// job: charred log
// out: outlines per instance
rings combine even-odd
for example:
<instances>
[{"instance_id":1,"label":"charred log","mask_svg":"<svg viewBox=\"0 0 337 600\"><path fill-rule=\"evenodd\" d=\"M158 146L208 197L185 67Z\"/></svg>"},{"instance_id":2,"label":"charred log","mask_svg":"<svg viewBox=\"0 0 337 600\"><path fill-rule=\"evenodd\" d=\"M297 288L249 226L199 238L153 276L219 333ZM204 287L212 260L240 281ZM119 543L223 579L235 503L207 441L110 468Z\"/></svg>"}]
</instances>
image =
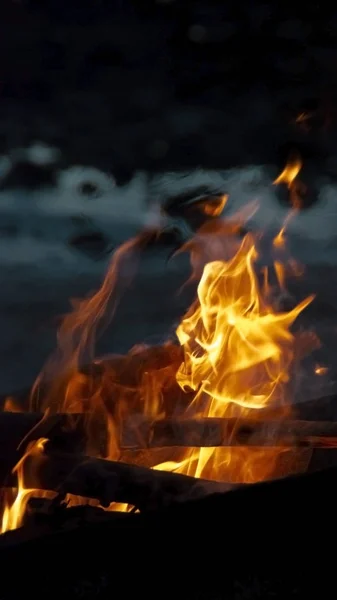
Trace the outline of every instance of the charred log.
<instances>
[{"instance_id":1,"label":"charred log","mask_svg":"<svg viewBox=\"0 0 337 600\"><path fill-rule=\"evenodd\" d=\"M238 418L152 419L139 415L134 415L120 424L120 447L127 449L144 449L176 446L193 447L242 446L301 446L332 447L337 446L337 422L284 419L279 419L269 411L261 411L258 418ZM10 456L25 447L28 442L43 437L48 438L51 448L60 451L76 451L85 449L86 431L87 425L94 426L89 414L60 414L44 416L40 413L18 413L2 412L0 416L0 456ZM106 434L104 420L96 419L95 425L102 440L102 447L104 447Z\"/></svg>"},{"instance_id":2,"label":"charred log","mask_svg":"<svg viewBox=\"0 0 337 600\"><path fill-rule=\"evenodd\" d=\"M318 447L329 448L337 446L337 423L290 420L261 420L245 418L209 418L145 420L133 427L131 417L130 426L126 423L124 436L122 436L122 447L129 447L134 449L167 447L172 446L199 447L239 446L253 446Z\"/></svg>"},{"instance_id":3,"label":"charred log","mask_svg":"<svg viewBox=\"0 0 337 600\"><path fill-rule=\"evenodd\" d=\"M0 481L1 483L22 455L26 447L29 442L43 437L48 438L51 449L56 449L59 451L82 451L85 447L85 420L82 415L75 415L71 414L67 415L58 414L45 416L39 413L26 413L0 412Z\"/></svg>"},{"instance_id":4,"label":"charred log","mask_svg":"<svg viewBox=\"0 0 337 600\"><path fill-rule=\"evenodd\" d=\"M68 494L98 500L102 506L108 507L112 502L131 504L141 510L155 508L169 504L175 501L180 501L218 491L226 491L233 487L226 484L201 480L188 476L170 472L159 471L121 462L110 461L73 454L47 453L41 457L27 457L28 467L25 471L25 486L28 488L53 491L64 497ZM1 465L2 487L6 486L15 487L15 479L10 476L4 459Z\"/></svg>"}]
</instances>

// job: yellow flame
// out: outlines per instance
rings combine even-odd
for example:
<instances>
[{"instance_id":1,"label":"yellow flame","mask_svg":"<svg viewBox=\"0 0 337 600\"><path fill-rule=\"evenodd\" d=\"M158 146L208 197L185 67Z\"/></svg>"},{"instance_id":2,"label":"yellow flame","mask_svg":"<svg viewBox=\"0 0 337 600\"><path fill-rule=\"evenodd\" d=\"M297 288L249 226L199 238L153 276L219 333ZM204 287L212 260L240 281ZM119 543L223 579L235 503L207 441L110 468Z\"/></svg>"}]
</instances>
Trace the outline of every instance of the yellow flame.
<instances>
[{"instance_id":1,"label":"yellow flame","mask_svg":"<svg viewBox=\"0 0 337 600\"><path fill-rule=\"evenodd\" d=\"M13 475L15 472L17 475L18 482L16 495L14 501L10 501L6 496L4 500L5 502L1 526L1 533L16 529L21 526L29 498L36 494L36 489L30 489L25 487L24 476L24 466L26 461L29 456L41 456L43 453L45 444L48 440L43 437L38 440L30 443L23 457L18 462L12 471Z\"/></svg>"},{"instance_id":2,"label":"yellow flame","mask_svg":"<svg viewBox=\"0 0 337 600\"><path fill-rule=\"evenodd\" d=\"M220 216L228 200L228 196L229 195L225 194L220 197L222 198L212 199L208 201L203 204L203 210L204 214L210 216L215 217Z\"/></svg>"},{"instance_id":3,"label":"yellow flame","mask_svg":"<svg viewBox=\"0 0 337 600\"><path fill-rule=\"evenodd\" d=\"M283 183L287 185L289 189L290 188L295 179L298 175L302 167L302 161L299 155L295 154L288 162L284 169L278 177L274 180L273 184L276 185Z\"/></svg>"},{"instance_id":4,"label":"yellow flame","mask_svg":"<svg viewBox=\"0 0 337 600\"><path fill-rule=\"evenodd\" d=\"M306 193L307 189L305 185L299 180L298 176L303 165L301 157L298 153L294 153L287 163L284 169L278 177L274 180L273 185L286 184L290 194L290 199L292 207L296 210L300 209L303 203L302 196ZM282 244L282 234L280 240Z\"/></svg>"},{"instance_id":5,"label":"yellow flame","mask_svg":"<svg viewBox=\"0 0 337 600\"><path fill-rule=\"evenodd\" d=\"M189 417L254 417L265 407L276 406L281 417L290 414L290 401L287 385L295 354L294 339L290 329L295 319L311 301L310 296L289 312L276 312L264 296L269 287L267 268L264 273L264 287L260 285L255 270L257 254L253 237L248 233L241 242L237 235L240 228L238 223L226 223L214 218L211 230L208 223L190 244L192 269L199 281L196 299L176 330L180 346L167 344L155 349L143 347L115 360L95 360L91 372L80 372L84 355L92 359L97 325L109 321L108 309L114 310L116 303L115 292L123 266L129 272L144 240L140 237L124 245L114 257L102 286L95 295L78 303L73 312L65 318L59 333L59 353L48 365L44 384L53 375L55 379L41 400L44 411L87 412L87 454L121 460L119 426L130 416L162 417L185 413ZM228 448L171 448L159 457L149 449L133 457L129 454L126 461L152 468L230 482L253 482L273 476L280 454L285 448L234 447ZM29 497L40 493L25 486L23 467L29 455L42 453L45 440L40 440L29 447L25 455L14 469L18 476L18 490L15 500L7 500L3 517L2 532L20 526ZM284 272L281 263L275 260L274 267L279 285L284 286ZM69 507L81 503L97 505L97 501L68 496ZM126 504L112 503L107 510L129 511L133 508ZM106 445L100 440L103 422L108 440ZM224 195L222 209L226 200Z\"/></svg>"},{"instance_id":6,"label":"yellow flame","mask_svg":"<svg viewBox=\"0 0 337 600\"><path fill-rule=\"evenodd\" d=\"M158 464L153 467L154 470L164 471L177 472L182 472L187 468L190 461L190 457L186 457L186 458L178 462L179 461L168 461Z\"/></svg>"},{"instance_id":7,"label":"yellow flame","mask_svg":"<svg viewBox=\"0 0 337 600\"><path fill-rule=\"evenodd\" d=\"M279 232L275 237L273 241L273 246L276 248L284 248L286 242L285 237L285 233L288 226L290 222L294 217L297 213L297 210L293 208L293 209L288 212L285 219L282 227Z\"/></svg>"},{"instance_id":8,"label":"yellow flame","mask_svg":"<svg viewBox=\"0 0 337 600\"><path fill-rule=\"evenodd\" d=\"M312 114L307 112L302 112L296 117L295 122L298 123L302 123L308 121L312 116Z\"/></svg>"},{"instance_id":9,"label":"yellow flame","mask_svg":"<svg viewBox=\"0 0 337 600\"><path fill-rule=\"evenodd\" d=\"M326 375L328 372L328 367L321 365L316 365L314 370L315 374L319 376Z\"/></svg>"},{"instance_id":10,"label":"yellow flame","mask_svg":"<svg viewBox=\"0 0 337 600\"><path fill-rule=\"evenodd\" d=\"M272 404L287 406L286 387L293 355L293 337L289 328L302 310L313 300L311 296L287 313L276 313L263 301L254 269L254 262L257 256L252 236L247 235L235 257L229 261L215 261L207 264L198 287L198 297L177 329L176 333L184 351L184 360L177 373L177 381L184 390L191 389L195 392L193 403L195 414L209 417L242 416ZM240 461L236 449L222 449L204 448L193 453L194 466L192 470L195 476L219 476L220 470L234 469L236 480L247 481L257 480L267 476L272 462L264 462L261 469L261 453L254 466L254 451L243 448L239 449ZM187 471L191 474L191 464Z\"/></svg>"}]
</instances>

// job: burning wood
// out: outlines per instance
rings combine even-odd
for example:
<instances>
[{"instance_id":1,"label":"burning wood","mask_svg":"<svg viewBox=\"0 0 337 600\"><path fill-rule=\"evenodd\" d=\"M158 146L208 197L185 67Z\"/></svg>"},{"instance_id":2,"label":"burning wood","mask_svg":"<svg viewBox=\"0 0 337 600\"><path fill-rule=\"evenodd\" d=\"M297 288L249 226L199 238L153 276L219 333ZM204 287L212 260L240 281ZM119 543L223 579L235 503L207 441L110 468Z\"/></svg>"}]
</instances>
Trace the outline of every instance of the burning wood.
<instances>
[{"instance_id":1,"label":"burning wood","mask_svg":"<svg viewBox=\"0 0 337 600\"><path fill-rule=\"evenodd\" d=\"M125 432L121 440L121 447L134 449L151 448L159 448L169 446L204 447L222 447L249 446L268 447L282 446L287 447L300 446L331 448L337 448L337 423L288 420L281 421L227 418L211 418L183 419L163 419L155 421L144 420L132 430L132 421L129 427L125 425Z\"/></svg>"},{"instance_id":2,"label":"burning wood","mask_svg":"<svg viewBox=\"0 0 337 600\"><path fill-rule=\"evenodd\" d=\"M128 242L115 253L105 280L96 294L76 304L72 313L65 318L60 329L58 352L42 374L34 391L35 409L45 415L39 423L39 415L13 414L0 419L0 427L18 428L10 439L4 436L0 449L7 458L0 467L2 486L13 485L13 478L5 478L12 469L18 477L18 494L6 506L4 530L14 528L21 522L26 503L36 490L95 499L106 506L115 501L147 508L224 488L222 484L202 481L250 483L272 478L279 473L277 466L284 455L288 456L287 473L292 472L291 459L301 454L301 449L337 447L337 424L309 422L292 419L289 381L297 361L302 357L290 328L299 315L314 299L310 296L288 311L279 312L273 303L269 285L261 285L263 278L257 267L258 252L253 234L237 235L242 230L236 221L228 225L219 220L217 210L212 210L213 227L203 227L184 248L191 252L192 278L198 281L197 297L177 327L176 334L180 345L165 344L159 353L154 347L144 353L135 351L119 361L95 361L94 346L98 332L111 318L121 291L118 283L130 281L139 253L153 237L153 231L147 232ZM284 227L274 245L279 253L274 265L277 284L283 289L284 283L279 260L284 244ZM301 165L296 164L289 175L282 174L274 183L287 182L292 189ZM165 458L155 463L153 451L167 448ZM18 443L27 447L23 457L17 451ZM82 367L85 362L94 366L85 372ZM121 459L140 464L124 464ZM278 419L270 417L274 409ZM299 209L294 199L294 210Z\"/></svg>"},{"instance_id":3,"label":"burning wood","mask_svg":"<svg viewBox=\"0 0 337 600\"><path fill-rule=\"evenodd\" d=\"M197 498L209 493L229 491L233 486L194 478L161 470L148 469L135 465L87 457L82 455L58 453L46 451L46 439L41 438L36 442L31 442L23 456L9 475L13 457L7 457L1 464L0 474L3 491L7 486L9 493L12 487L18 485L18 491L14 500L10 506L8 500L9 494L4 493L4 508L1 532L15 529L21 525L29 499L39 496L53 498L57 505L65 499L69 502L70 495L75 498L76 503L87 503L94 499L102 507L108 508L115 503L122 504L122 509L127 510L130 505L140 510L158 509L174 502Z\"/></svg>"},{"instance_id":4,"label":"burning wood","mask_svg":"<svg viewBox=\"0 0 337 600\"><path fill-rule=\"evenodd\" d=\"M48 510L48 514L27 520L27 526L0 537L0 556L2 567L2 592L6 598L19 597L30 591L38 598L46 598L52 581L54 595L69 597L82 581L86 596L78 592L78 597L92 598L97 592L99 585L103 585L102 598L112 597L116 587L127 590L128 594L150 593L150 598L158 598L158 587L149 582L149 561L154 572L161 572L171 560L174 549L174 564L189 567L163 581L168 597L173 597L177 589L189 598L203 598L218 597L231 599L245 597L260 598L277 597L282 598L303 597L315 580L318 597L323 588L327 598L335 585L334 570L330 571L331 545L327 542L335 538L336 476L336 467L314 474L297 476L251 486L245 486L227 494L215 493L195 500L171 504L168 508L136 514L111 514L88 507L85 511L74 508L66 511ZM198 577L191 577L195 563L195 547L202 552L202 568ZM207 552L208 548L220 540L225 540L219 553ZM130 575L129 550L136 549L137 556ZM39 566L41 575L31 568L31 555ZM13 577L13 564L22 576ZM111 553L105 550L112 543Z\"/></svg>"},{"instance_id":5,"label":"burning wood","mask_svg":"<svg viewBox=\"0 0 337 600\"><path fill-rule=\"evenodd\" d=\"M100 505L107 508L112 503L122 503L137 507L141 510L166 506L172 502L200 497L208 493L229 491L233 486L217 482L201 480L188 476L164 471L145 468L135 465L72 454L50 453L46 452L43 456L33 456L28 458L30 464L25 479L25 488L30 489L44 490L56 492L63 498L68 494L98 500Z\"/></svg>"},{"instance_id":6,"label":"burning wood","mask_svg":"<svg viewBox=\"0 0 337 600\"><path fill-rule=\"evenodd\" d=\"M263 410L258 418L218 418L212 417L190 419L166 418L154 420L142 416L132 417L121 424L119 448L135 450L179 446L183 447L282 446L288 447L299 446L337 448L337 422L293 420L292 419L276 420L267 416L263 418ZM59 451L84 451L86 444L86 433L87 416L83 414L58 414L45 417L38 413L6 413L0 413L0 456L15 457L17 446L23 447L36 438L48 437L48 446ZM97 432L101 439L102 450L106 447L106 439L108 435L103 423L97 423ZM7 431L11 434L6 438Z\"/></svg>"}]
</instances>

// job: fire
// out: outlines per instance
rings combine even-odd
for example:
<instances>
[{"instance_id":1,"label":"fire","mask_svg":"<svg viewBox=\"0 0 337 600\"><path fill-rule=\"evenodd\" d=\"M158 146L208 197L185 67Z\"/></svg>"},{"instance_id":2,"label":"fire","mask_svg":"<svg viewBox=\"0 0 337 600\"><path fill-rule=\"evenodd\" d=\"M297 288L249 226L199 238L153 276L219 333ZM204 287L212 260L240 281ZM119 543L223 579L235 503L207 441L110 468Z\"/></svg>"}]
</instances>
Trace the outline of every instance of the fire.
<instances>
[{"instance_id":1,"label":"fire","mask_svg":"<svg viewBox=\"0 0 337 600\"><path fill-rule=\"evenodd\" d=\"M274 180L274 185L277 185L283 183L287 185L290 189L294 181L298 175L302 167L302 162L300 157L297 154L290 158L286 166L279 176Z\"/></svg>"},{"instance_id":2,"label":"fire","mask_svg":"<svg viewBox=\"0 0 337 600\"><path fill-rule=\"evenodd\" d=\"M304 132L308 133L310 130L312 125L311 122L313 118L314 114L313 112L304 111L304 112L299 113L293 122L301 128Z\"/></svg>"},{"instance_id":3,"label":"fire","mask_svg":"<svg viewBox=\"0 0 337 600\"><path fill-rule=\"evenodd\" d=\"M198 287L198 297L177 329L177 336L184 350L184 360L177 372L177 380L182 389L192 389L195 394L190 411L203 417L242 417L271 405L282 405L286 414L289 409L286 394L290 367L293 357L293 336L290 331L290 327L299 314L311 302L312 297L306 299L290 312L277 314L265 303L259 290L258 280L254 270L254 265L257 255L252 236L246 235L238 252L231 261L215 261L207 264ZM256 454L255 461L251 450L240 448L238 453L233 449L211 449L207 448L193 454L193 474L197 476L218 477L222 469L228 478L235 465L234 478L240 481L255 481L264 478L270 474L271 456L261 464L261 453ZM191 475L191 464L186 471Z\"/></svg>"},{"instance_id":4,"label":"fire","mask_svg":"<svg viewBox=\"0 0 337 600\"><path fill-rule=\"evenodd\" d=\"M278 177L273 182L274 185L285 184L289 191L291 204L295 213L303 206L303 195L306 193L307 189L303 183L298 177L303 165L301 157L298 153L293 153L289 159L284 169Z\"/></svg>"},{"instance_id":5,"label":"fire","mask_svg":"<svg viewBox=\"0 0 337 600\"><path fill-rule=\"evenodd\" d=\"M279 249L282 248L282 249L286 246L285 234L287 227L291 221L297 213L297 210L293 209L288 212L288 213L284 221L284 223L278 234L274 237L273 243L274 247Z\"/></svg>"},{"instance_id":6,"label":"fire","mask_svg":"<svg viewBox=\"0 0 337 600\"><path fill-rule=\"evenodd\" d=\"M296 117L295 122L298 123L302 123L308 121L312 116L312 114L307 112L302 112Z\"/></svg>"},{"instance_id":7,"label":"fire","mask_svg":"<svg viewBox=\"0 0 337 600\"><path fill-rule=\"evenodd\" d=\"M321 365L316 365L314 371L316 375L321 376L326 375L328 372L328 367Z\"/></svg>"},{"instance_id":8,"label":"fire","mask_svg":"<svg viewBox=\"0 0 337 600\"><path fill-rule=\"evenodd\" d=\"M96 294L74 304L73 311L65 317L59 332L57 353L47 365L32 392L32 408L46 412L87 413L87 455L136 463L158 470L174 471L198 477L231 482L255 482L274 476L281 453L289 451L284 447L244 447L170 448L160 455L149 449L137 454L122 448L120 431L127 422L140 437L142 419L170 417L184 418L213 417L241 419L247 417L257 419L263 409L276 407L281 418L289 415L291 404L289 380L295 356L295 342L291 327L298 316L314 298L308 297L287 313L277 311L268 296L268 271L264 270L264 284L260 280L257 265L258 253L253 235L249 233L243 236L239 223L222 221L217 218L203 226L192 241L183 248L191 254L192 280L198 279L197 296L175 331L179 344L169 342L156 349L137 345L127 356L95 358L95 344L98 333L112 317L121 293L134 274L139 253L154 232L147 232L124 244L114 255L104 281ZM41 457L46 440L42 439L29 446L14 470L18 477L17 495L14 501L6 497L2 526L2 532L21 526L28 499L37 492L25 486L26 463L29 457ZM297 160L289 164L274 183L286 183L291 187L301 168L301 162ZM274 267L281 289L285 283L282 263L275 261ZM213 217L220 215L228 197L224 196L210 210ZM113 503L108 509L128 511L131 506ZM69 506L90 500L68 497ZM274 247L284 242L282 230ZM15 410L13 402L7 402L7 410Z\"/></svg>"},{"instance_id":9,"label":"fire","mask_svg":"<svg viewBox=\"0 0 337 600\"><path fill-rule=\"evenodd\" d=\"M7 412L22 412L22 409L16 399L11 396L8 396L5 400L3 410Z\"/></svg>"},{"instance_id":10,"label":"fire","mask_svg":"<svg viewBox=\"0 0 337 600\"><path fill-rule=\"evenodd\" d=\"M25 486L25 480L24 473L26 460L30 457L41 457L45 445L48 440L44 438L42 438L29 444L26 451L23 456L18 462L12 471L12 474L16 474L17 478L17 489L13 501L13 490L8 489L5 493L4 502L4 507L0 532L4 533L7 531L16 529L21 526L24 517L27 504L30 497L38 495L37 490L34 488L30 489Z\"/></svg>"},{"instance_id":11,"label":"fire","mask_svg":"<svg viewBox=\"0 0 337 600\"><path fill-rule=\"evenodd\" d=\"M298 176L302 167L302 161L299 155L295 153L289 160L285 168L278 177L274 180L273 185L286 184L290 194L290 199L292 207L287 214L284 220L282 227L273 240L273 247L278 251L284 251L286 247L286 231L290 223L296 216L302 204L302 199L301 194L305 193L305 186L298 180ZM287 268L278 260L274 260L274 271L280 288L285 291L285 285L286 271L296 276L303 274L303 267L297 263L294 259L290 258L287 262Z\"/></svg>"},{"instance_id":12,"label":"fire","mask_svg":"<svg viewBox=\"0 0 337 600\"><path fill-rule=\"evenodd\" d=\"M228 200L228 196L229 195L225 194L218 199L210 200L203 204L203 210L204 214L209 216L216 217L220 216Z\"/></svg>"}]
</instances>

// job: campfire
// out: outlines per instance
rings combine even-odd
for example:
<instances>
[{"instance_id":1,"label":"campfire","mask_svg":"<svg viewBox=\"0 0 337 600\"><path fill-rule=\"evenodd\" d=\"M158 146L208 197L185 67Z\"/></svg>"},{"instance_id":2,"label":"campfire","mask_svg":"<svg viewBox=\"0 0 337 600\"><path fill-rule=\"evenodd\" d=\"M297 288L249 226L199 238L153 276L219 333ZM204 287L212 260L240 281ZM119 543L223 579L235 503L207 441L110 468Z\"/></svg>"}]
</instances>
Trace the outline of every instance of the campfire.
<instances>
[{"instance_id":1,"label":"campfire","mask_svg":"<svg viewBox=\"0 0 337 600\"><path fill-rule=\"evenodd\" d=\"M295 155L273 185L286 185L292 206L284 223L270 246L272 265L265 264L262 250L263 232L249 232L249 219L257 208L254 202L229 221L221 217L227 196L199 201L198 210L208 217L193 236L176 251L189 253L193 273L186 285L197 285L196 297L177 327L174 338L159 346L137 345L125 356L96 356L96 340L113 317L125 289L132 280L142 251L160 235L160 230L146 230L120 247L113 256L105 278L97 293L74 304L72 312L63 319L58 336L58 348L41 373L26 402L8 398L0 415L1 455L5 457L0 467L2 492L2 533L19 528L31 520L37 512L84 505L107 512L140 512L266 480L305 471L314 447L336 447L336 424L299 419L294 411L294 382L300 360L317 346L318 340L311 334L293 331L292 327L297 318L315 298L310 295L290 308L286 285L287 274L300 274L299 266L287 255L286 226L301 207L301 199L306 190L300 181L301 160Z\"/></svg>"}]
</instances>

